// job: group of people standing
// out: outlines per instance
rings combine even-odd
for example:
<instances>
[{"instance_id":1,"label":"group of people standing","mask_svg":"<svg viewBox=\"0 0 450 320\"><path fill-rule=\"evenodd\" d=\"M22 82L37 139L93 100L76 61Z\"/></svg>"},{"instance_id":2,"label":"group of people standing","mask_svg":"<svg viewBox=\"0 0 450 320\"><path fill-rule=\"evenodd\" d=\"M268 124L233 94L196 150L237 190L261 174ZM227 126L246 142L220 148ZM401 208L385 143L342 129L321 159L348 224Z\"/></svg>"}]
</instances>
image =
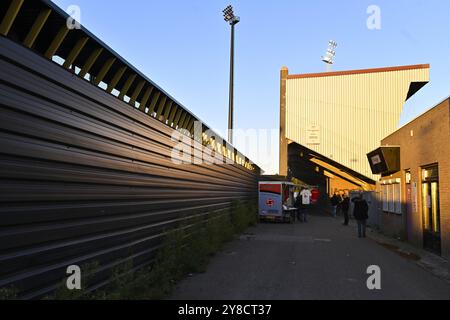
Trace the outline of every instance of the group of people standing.
<instances>
[{"instance_id":1,"label":"group of people standing","mask_svg":"<svg viewBox=\"0 0 450 320\"><path fill-rule=\"evenodd\" d=\"M354 203L353 215L358 225L358 234L359 238L366 238L366 231L367 221L369 217L368 213L369 209L368 203L363 197L362 193L350 200L350 198L347 194L341 195L337 193L334 193L330 200L332 209L332 215L335 219L337 216L338 210L340 210L344 217L344 221L343 225L348 227L350 218L349 213L350 205L350 201Z\"/></svg>"},{"instance_id":2,"label":"group of people standing","mask_svg":"<svg viewBox=\"0 0 450 320\"><path fill-rule=\"evenodd\" d=\"M358 226L358 235L361 239L366 237L366 230L369 208L367 201L363 198L363 193L360 193L351 200L348 194L341 195L336 192L330 199L333 217L337 219L338 211L342 212L344 219L343 226L349 226L350 216L349 212L351 203L354 203L353 214ZM302 188L295 199L295 208L297 208L297 217L298 221L306 223L308 220L308 215L312 201L311 202L312 192L307 188Z\"/></svg>"}]
</instances>

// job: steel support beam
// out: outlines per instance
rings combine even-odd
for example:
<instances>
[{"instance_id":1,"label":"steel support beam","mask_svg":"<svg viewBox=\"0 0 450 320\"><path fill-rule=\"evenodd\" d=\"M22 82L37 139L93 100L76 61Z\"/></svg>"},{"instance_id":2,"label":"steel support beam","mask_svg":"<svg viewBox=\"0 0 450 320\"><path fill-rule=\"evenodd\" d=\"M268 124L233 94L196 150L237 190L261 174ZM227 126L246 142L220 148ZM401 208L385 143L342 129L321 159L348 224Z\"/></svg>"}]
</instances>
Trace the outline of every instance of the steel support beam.
<instances>
[{"instance_id":1,"label":"steel support beam","mask_svg":"<svg viewBox=\"0 0 450 320\"><path fill-rule=\"evenodd\" d=\"M111 81L108 85L107 91L111 93L115 88L127 69L127 68L128 67L124 66L117 71L115 75Z\"/></svg>"},{"instance_id":2,"label":"steel support beam","mask_svg":"<svg viewBox=\"0 0 450 320\"><path fill-rule=\"evenodd\" d=\"M140 100L140 105L139 109L143 111L145 111L146 106L149 99L154 89L154 87L149 87L144 94L144 95L141 101Z\"/></svg>"},{"instance_id":3,"label":"steel support beam","mask_svg":"<svg viewBox=\"0 0 450 320\"><path fill-rule=\"evenodd\" d=\"M169 117L171 113L172 108L174 104L172 101L169 101L166 106L166 107L163 117L164 115L164 119L168 121L169 119Z\"/></svg>"},{"instance_id":4,"label":"steel support beam","mask_svg":"<svg viewBox=\"0 0 450 320\"><path fill-rule=\"evenodd\" d=\"M186 118L188 114L186 112L182 112L182 115L178 123L178 127L181 128L183 128L183 125Z\"/></svg>"},{"instance_id":5,"label":"steel support beam","mask_svg":"<svg viewBox=\"0 0 450 320\"><path fill-rule=\"evenodd\" d=\"M5 15L1 24L0 25L0 35L7 36L24 2L24 0L13 0L10 5Z\"/></svg>"},{"instance_id":6,"label":"steel support beam","mask_svg":"<svg viewBox=\"0 0 450 320\"><path fill-rule=\"evenodd\" d=\"M64 63L63 65L67 70L72 65L82 50L88 41L90 39L87 37L86 37L79 39L75 46L71 51Z\"/></svg>"},{"instance_id":7,"label":"steel support beam","mask_svg":"<svg viewBox=\"0 0 450 320\"><path fill-rule=\"evenodd\" d=\"M85 63L80 72L79 76L83 78L85 77L87 73L89 73L90 70L96 61L103 51L103 48L99 48L95 50L94 51L91 55L90 55L88 59Z\"/></svg>"},{"instance_id":8,"label":"steel support beam","mask_svg":"<svg viewBox=\"0 0 450 320\"><path fill-rule=\"evenodd\" d=\"M49 17L52 11L51 9L46 9L42 11L41 11L38 16L26 37L24 41L24 45L29 48L31 48L34 44L39 34Z\"/></svg>"},{"instance_id":9,"label":"steel support beam","mask_svg":"<svg viewBox=\"0 0 450 320\"><path fill-rule=\"evenodd\" d=\"M151 115L154 111L158 100L161 94L161 92L157 92L152 98L152 101L149 107L149 112Z\"/></svg>"},{"instance_id":10,"label":"steel support beam","mask_svg":"<svg viewBox=\"0 0 450 320\"><path fill-rule=\"evenodd\" d=\"M145 84L145 80L141 80L143 81L139 82L135 89L130 98L130 102L129 102L133 107L135 104L135 103Z\"/></svg>"},{"instance_id":11,"label":"steel support beam","mask_svg":"<svg viewBox=\"0 0 450 320\"><path fill-rule=\"evenodd\" d=\"M70 30L68 29L66 25L64 25L59 31L55 38L53 40L49 47L45 53L45 57L49 59L53 59L52 58L56 53L59 48Z\"/></svg>"},{"instance_id":12,"label":"steel support beam","mask_svg":"<svg viewBox=\"0 0 450 320\"><path fill-rule=\"evenodd\" d=\"M175 118L174 123L173 121L175 128L178 124L180 119L183 112L184 111L180 108L178 108L177 114Z\"/></svg>"},{"instance_id":13,"label":"steel support beam","mask_svg":"<svg viewBox=\"0 0 450 320\"><path fill-rule=\"evenodd\" d=\"M116 58L112 57L114 58L109 58L105 63L100 71L96 77L95 76L94 83L95 85L99 85L103 80L108 72L109 71L116 60Z\"/></svg>"},{"instance_id":14,"label":"steel support beam","mask_svg":"<svg viewBox=\"0 0 450 320\"><path fill-rule=\"evenodd\" d=\"M169 123L167 124L171 125L174 121L174 119L179 108L178 105L174 104L172 107L172 110L169 116Z\"/></svg>"},{"instance_id":15,"label":"steel support beam","mask_svg":"<svg viewBox=\"0 0 450 320\"><path fill-rule=\"evenodd\" d=\"M134 74L130 76L129 76L122 89L121 90L120 95L119 93L119 98L123 100L130 88L137 76L138 75Z\"/></svg>"},{"instance_id":16,"label":"steel support beam","mask_svg":"<svg viewBox=\"0 0 450 320\"><path fill-rule=\"evenodd\" d=\"M156 113L156 117L159 121L159 118L161 115L164 109L167 99L168 98L164 96L160 101L159 106Z\"/></svg>"},{"instance_id":17,"label":"steel support beam","mask_svg":"<svg viewBox=\"0 0 450 320\"><path fill-rule=\"evenodd\" d=\"M338 168L322 160L315 158L311 158L310 161L315 164L334 174L343 178L346 180L351 182L367 191L371 191L371 187L369 184L362 180L354 176L349 173L345 172Z\"/></svg>"},{"instance_id":18,"label":"steel support beam","mask_svg":"<svg viewBox=\"0 0 450 320\"><path fill-rule=\"evenodd\" d=\"M188 114L182 126L183 128L187 129L189 122L191 119L191 115Z\"/></svg>"},{"instance_id":19,"label":"steel support beam","mask_svg":"<svg viewBox=\"0 0 450 320\"><path fill-rule=\"evenodd\" d=\"M193 118L190 124L189 124L187 129L192 133L193 133L193 131L196 119L194 118Z\"/></svg>"}]
</instances>

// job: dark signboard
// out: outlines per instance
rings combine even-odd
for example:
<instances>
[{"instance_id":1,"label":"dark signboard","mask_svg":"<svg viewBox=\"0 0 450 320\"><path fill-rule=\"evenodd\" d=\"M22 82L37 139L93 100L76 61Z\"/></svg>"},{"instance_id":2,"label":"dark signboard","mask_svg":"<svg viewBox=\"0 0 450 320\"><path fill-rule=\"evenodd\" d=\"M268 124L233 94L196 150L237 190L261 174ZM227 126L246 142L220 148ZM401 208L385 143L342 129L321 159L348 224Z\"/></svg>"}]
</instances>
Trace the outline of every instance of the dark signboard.
<instances>
[{"instance_id":1,"label":"dark signboard","mask_svg":"<svg viewBox=\"0 0 450 320\"><path fill-rule=\"evenodd\" d=\"M394 173L400 171L400 147L381 147L372 152L367 155L371 169L373 174L389 174Z\"/></svg>"}]
</instances>

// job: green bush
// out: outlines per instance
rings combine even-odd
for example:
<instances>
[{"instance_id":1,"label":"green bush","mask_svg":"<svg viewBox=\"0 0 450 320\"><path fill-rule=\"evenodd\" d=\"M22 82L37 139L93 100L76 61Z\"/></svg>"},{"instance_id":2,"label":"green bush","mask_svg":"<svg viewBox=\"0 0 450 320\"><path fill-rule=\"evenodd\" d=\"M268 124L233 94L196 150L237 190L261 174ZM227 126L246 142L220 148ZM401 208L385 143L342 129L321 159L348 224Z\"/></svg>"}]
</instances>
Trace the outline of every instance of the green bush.
<instances>
[{"instance_id":1,"label":"green bush","mask_svg":"<svg viewBox=\"0 0 450 320\"><path fill-rule=\"evenodd\" d=\"M93 294L83 291L70 291L66 289L65 282L58 290L53 299L96 299L113 300L150 299L154 300L163 299L169 296L177 282L188 274L205 272L211 257L217 252L223 248L224 244L232 240L235 234L242 233L248 226L257 223L256 206L254 202L248 202L234 201L230 210L225 210L208 214L202 214L179 225L177 229L168 232L151 266L142 268L138 271L132 271L134 265L130 262L119 266L113 272L110 285L106 288ZM83 289L87 283L83 281Z\"/></svg>"},{"instance_id":2,"label":"green bush","mask_svg":"<svg viewBox=\"0 0 450 320\"><path fill-rule=\"evenodd\" d=\"M133 266L132 260L120 265L113 269L112 282L109 286L110 290L108 294L106 291L100 292L96 292L93 298L99 300L117 300L121 299L124 300L129 299L135 295L135 290L133 283L138 275L132 272Z\"/></svg>"},{"instance_id":3,"label":"green bush","mask_svg":"<svg viewBox=\"0 0 450 320\"><path fill-rule=\"evenodd\" d=\"M257 220L256 205L255 203L250 201L246 202L239 201L235 201L232 205L231 212L232 222L236 233L242 233L248 226L256 224Z\"/></svg>"},{"instance_id":4,"label":"green bush","mask_svg":"<svg viewBox=\"0 0 450 320\"><path fill-rule=\"evenodd\" d=\"M210 255L215 251L214 244L209 241L210 236L209 221L207 226L203 224L197 227L190 235L183 251L182 252L180 262L184 268L184 273L201 273L206 271L207 264L208 264Z\"/></svg>"},{"instance_id":5,"label":"green bush","mask_svg":"<svg viewBox=\"0 0 450 320\"><path fill-rule=\"evenodd\" d=\"M0 300L16 300L17 298L18 290L14 287L9 287L7 288L0 288Z\"/></svg>"},{"instance_id":6,"label":"green bush","mask_svg":"<svg viewBox=\"0 0 450 320\"><path fill-rule=\"evenodd\" d=\"M217 252L222 248L224 244L232 240L234 233L233 227L230 215L224 214L208 222L208 241L212 248L212 252Z\"/></svg>"}]
</instances>

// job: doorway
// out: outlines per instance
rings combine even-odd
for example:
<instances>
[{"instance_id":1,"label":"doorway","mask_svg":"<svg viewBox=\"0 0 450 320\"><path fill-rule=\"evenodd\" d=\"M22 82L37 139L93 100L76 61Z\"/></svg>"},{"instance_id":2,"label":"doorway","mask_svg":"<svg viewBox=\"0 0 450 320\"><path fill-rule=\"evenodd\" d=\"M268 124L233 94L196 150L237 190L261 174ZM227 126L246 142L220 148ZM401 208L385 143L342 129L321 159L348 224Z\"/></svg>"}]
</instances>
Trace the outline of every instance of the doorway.
<instances>
[{"instance_id":1,"label":"doorway","mask_svg":"<svg viewBox=\"0 0 450 320\"><path fill-rule=\"evenodd\" d=\"M441 239L440 216L439 189L439 184L438 165L434 165L432 166L424 167L422 170L422 206L423 224L424 248L440 255L441 253Z\"/></svg>"}]
</instances>

